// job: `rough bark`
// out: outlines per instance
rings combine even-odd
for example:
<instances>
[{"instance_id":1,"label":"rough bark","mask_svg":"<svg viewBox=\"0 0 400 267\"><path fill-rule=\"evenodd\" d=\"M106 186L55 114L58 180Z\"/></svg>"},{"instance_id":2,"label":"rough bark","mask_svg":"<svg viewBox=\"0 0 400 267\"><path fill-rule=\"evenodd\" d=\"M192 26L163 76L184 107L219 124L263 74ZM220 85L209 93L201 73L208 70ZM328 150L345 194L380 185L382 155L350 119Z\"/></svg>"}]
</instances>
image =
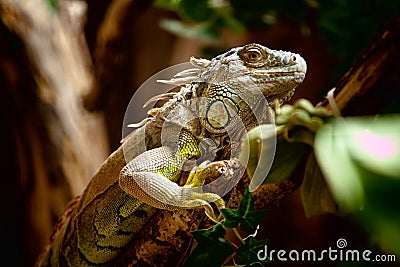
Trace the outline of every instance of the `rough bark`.
<instances>
[{"instance_id":1,"label":"rough bark","mask_svg":"<svg viewBox=\"0 0 400 267\"><path fill-rule=\"evenodd\" d=\"M376 41L361 54L351 68L340 80L337 84L335 94L335 99L339 108L344 116L361 115L374 115L381 112L399 112L398 107L393 106L400 99L400 81L399 77L400 69L400 16L399 14ZM328 105L327 101L323 100L320 105Z\"/></svg>"}]
</instances>

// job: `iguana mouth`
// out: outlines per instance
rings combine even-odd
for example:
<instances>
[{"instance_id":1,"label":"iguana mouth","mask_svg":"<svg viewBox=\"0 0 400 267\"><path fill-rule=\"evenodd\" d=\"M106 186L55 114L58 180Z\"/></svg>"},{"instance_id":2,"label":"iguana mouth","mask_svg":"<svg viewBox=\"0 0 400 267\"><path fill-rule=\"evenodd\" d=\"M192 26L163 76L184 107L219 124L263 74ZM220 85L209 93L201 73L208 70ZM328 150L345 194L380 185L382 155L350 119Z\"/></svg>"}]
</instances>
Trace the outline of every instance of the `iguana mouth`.
<instances>
[{"instance_id":1,"label":"iguana mouth","mask_svg":"<svg viewBox=\"0 0 400 267\"><path fill-rule=\"evenodd\" d=\"M270 95L267 97L266 98L269 105L273 106L276 104L276 100L278 100L279 104L281 104L289 100L294 95L296 87L292 89L279 94L271 95Z\"/></svg>"},{"instance_id":2,"label":"iguana mouth","mask_svg":"<svg viewBox=\"0 0 400 267\"><path fill-rule=\"evenodd\" d=\"M254 82L259 89L262 93L267 99L270 104L275 99L279 99L281 103L282 103L290 99L290 98L294 93L295 89L302 83L305 77L305 73L300 71L286 72L276 72L262 71L258 71L253 73L252 78Z\"/></svg>"},{"instance_id":3,"label":"iguana mouth","mask_svg":"<svg viewBox=\"0 0 400 267\"><path fill-rule=\"evenodd\" d=\"M274 82L275 80L282 79L287 79L296 81L299 85L304 80L305 76L306 75L304 71L300 70L290 71L282 71L260 70L256 70L252 72L254 73L248 73L246 74L250 75L258 81L258 83L263 83Z\"/></svg>"}]
</instances>

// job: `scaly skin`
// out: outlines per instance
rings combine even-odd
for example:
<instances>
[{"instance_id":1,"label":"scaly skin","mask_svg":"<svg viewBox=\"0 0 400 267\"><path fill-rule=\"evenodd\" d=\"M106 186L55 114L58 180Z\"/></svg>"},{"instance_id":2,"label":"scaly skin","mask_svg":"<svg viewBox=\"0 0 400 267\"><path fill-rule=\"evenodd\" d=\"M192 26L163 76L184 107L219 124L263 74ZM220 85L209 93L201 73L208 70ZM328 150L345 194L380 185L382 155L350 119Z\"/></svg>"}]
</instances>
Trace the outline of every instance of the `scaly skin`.
<instances>
[{"instance_id":1,"label":"scaly skin","mask_svg":"<svg viewBox=\"0 0 400 267\"><path fill-rule=\"evenodd\" d=\"M217 154L224 155L216 159L226 159L234 157L232 147L239 142L244 132L260 123L267 114L266 109L269 105L264 101L281 103L291 97L296 86L304 79L306 68L305 61L299 56L288 52L272 51L265 47L255 44L251 44L240 48L234 48L208 62L202 61L199 68L189 72L185 71L176 75L180 79L192 79L190 84L186 85L166 104L155 112L151 121L171 121L170 116L177 119L168 125L162 126L168 128L178 128L168 132L179 137L173 143L164 143L162 147L147 151L132 160L123 168L119 179L121 188L130 195L152 206L162 209L176 209L180 207L195 207L218 199L218 195L210 193L192 192L190 183L183 187L179 187L176 183L179 178L184 162L192 158L199 159L201 149L199 144L203 139L212 140ZM202 185L204 176L199 173L193 177L191 182ZM194 114L188 119L179 120L186 114ZM173 77L172 83L177 82ZM204 150L211 150L207 146Z\"/></svg>"},{"instance_id":2,"label":"scaly skin","mask_svg":"<svg viewBox=\"0 0 400 267\"><path fill-rule=\"evenodd\" d=\"M195 68L177 75L170 80L165 82L181 86L181 91L160 108L150 111L151 116L142 127L133 132L118 150L112 154L99 171L92 179L74 208L69 210L64 223L59 226L49 245L37 262L37 266L104 266L114 259L135 236L149 220L157 208L174 209L184 206L194 207L218 200L219 196L212 194L193 193L190 188L201 185L207 177L219 173L228 177L235 165L230 159L236 157L238 142L245 131L257 125L268 113L268 104L281 104L292 96L296 87L304 80L306 69L306 63L299 55L288 52L275 51L257 44L250 44L243 47L234 48L212 60L198 59L190 60ZM192 171L185 186L180 187L176 184L181 176L182 166L196 159L200 165ZM172 140L162 141L165 136L173 136ZM213 162L206 162L210 156ZM149 196L149 192L158 198ZM169 123L168 128L163 123Z\"/></svg>"}]
</instances>

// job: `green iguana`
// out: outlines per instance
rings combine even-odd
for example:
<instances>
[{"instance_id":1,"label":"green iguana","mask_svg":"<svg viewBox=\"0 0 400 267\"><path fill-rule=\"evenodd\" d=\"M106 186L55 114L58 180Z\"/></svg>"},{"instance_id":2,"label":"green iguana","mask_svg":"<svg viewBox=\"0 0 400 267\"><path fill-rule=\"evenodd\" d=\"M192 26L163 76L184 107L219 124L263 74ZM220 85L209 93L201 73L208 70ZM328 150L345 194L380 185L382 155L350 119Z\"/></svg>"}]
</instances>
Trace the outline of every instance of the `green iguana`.
<instances>
[{"instance_id":1,"label":"green iguana","mask_svg":"<svg viewBox=\"0 0 400 267\"><path fill-rule=\"evenodd\" d=\"M157 208L172 210L182 208L209 207L209 202L215 202L219 207L223 207L224 202L220 197L232 188L240 177L233 174L242 169L237 159L242 135L248 130L268 119L268 106L281 104L291 98L295 89L305 78L306 62L300 55L289 52L278 51L256 44L249 44L242 47L234 48L210 60L191 58L191 62L194 68L180 72L168 81L162 81L181 87L179 92L165 94L152 100L171 98L161 107L152 109L143 125L126 138L120 149L110 156L114 161L106 161L98 174L94 176L73 209L63 216L63 222L58 224L56 233L51 239L50 244L37 262L37 266L98 266L105 265L115 258L149 220ZM209 177L223 177L224 183L208 187L204 184ZM182 172L188 168L192 170L183 186L178 185Z\"/></svg>"}]
</instances>

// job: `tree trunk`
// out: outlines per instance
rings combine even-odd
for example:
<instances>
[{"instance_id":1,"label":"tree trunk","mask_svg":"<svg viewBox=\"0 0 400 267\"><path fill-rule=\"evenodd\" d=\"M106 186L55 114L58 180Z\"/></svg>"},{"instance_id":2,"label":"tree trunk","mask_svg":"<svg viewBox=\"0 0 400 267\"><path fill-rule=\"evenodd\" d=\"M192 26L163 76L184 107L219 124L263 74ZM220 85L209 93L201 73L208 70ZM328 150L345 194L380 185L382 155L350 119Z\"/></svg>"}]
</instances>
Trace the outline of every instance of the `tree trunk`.
<instances>
[{"instance_id":1,"label":"tree trunk","mask_svg":"<svg viewBox=\"0 0 400 267\"><path fill-rule=\"evenodd\" d=\"M82 29L86 3L73 1L56 1L57 7L50 7L51 1L34 0L28 1L5 0L0 2L0 58L1 115L2 135L1 141L6 153L5 159L2 163L3 180L1 205L12 202L19 203L15 209L10 206L2 213L5 217L0 221L6 225L0 228L12 235L10 239L20 241L26 255L24 264L31 265L50 234L54 224L71 198L81 194L92 176L109 153L102 114L89 113L83 106L82 97L88 92L94 79L91 61L84 38ZM11 246L14 251L19 250Z\"/></svg>"}]
</instances>

